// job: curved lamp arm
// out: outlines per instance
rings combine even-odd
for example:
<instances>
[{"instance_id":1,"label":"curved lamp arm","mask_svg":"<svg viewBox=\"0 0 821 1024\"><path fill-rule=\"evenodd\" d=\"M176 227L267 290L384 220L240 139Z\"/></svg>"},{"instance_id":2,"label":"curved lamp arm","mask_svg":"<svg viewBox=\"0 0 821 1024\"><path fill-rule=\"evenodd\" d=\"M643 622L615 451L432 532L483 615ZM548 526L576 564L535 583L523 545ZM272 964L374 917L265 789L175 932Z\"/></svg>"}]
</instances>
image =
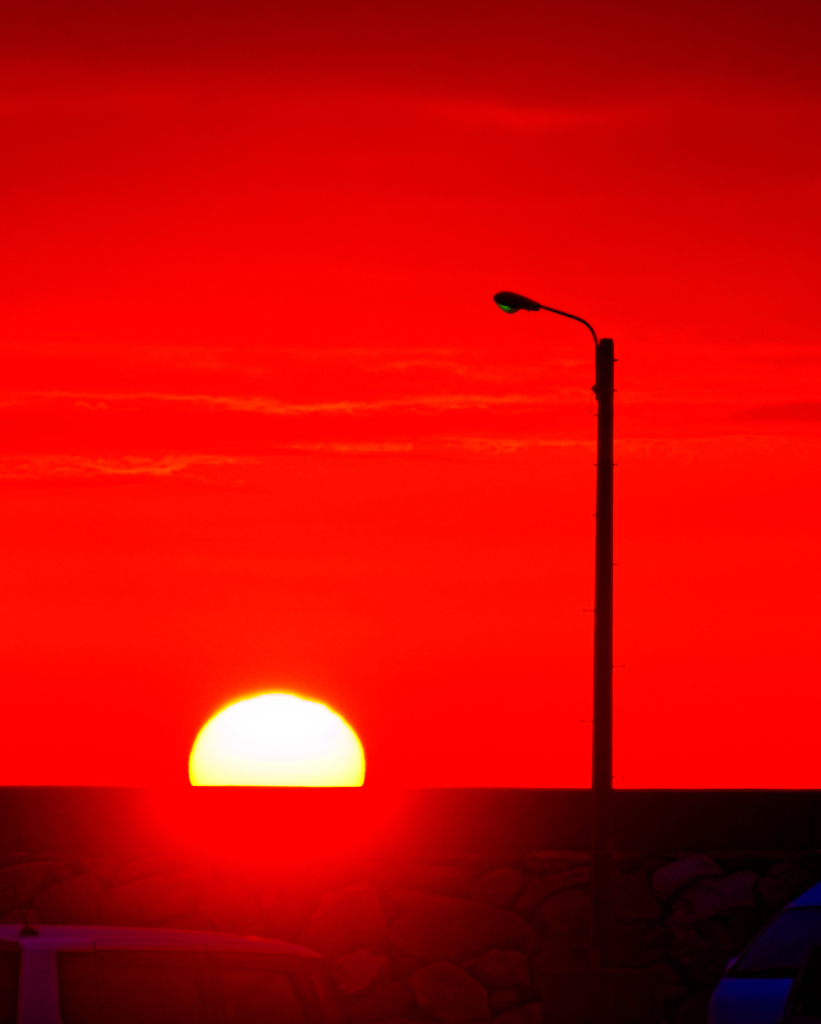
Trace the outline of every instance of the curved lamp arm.
<instances>
[{"instance_id":1,"label":"curved lamp arm","mask_svg":"<svg viewBox=\"0 0 821 1024\"><path fill-rule=\"evenodd\" d=\"M560 310L545 306L516 293L508 292L498 292L494 297L494 302L505 313L514 313L520 310L535 311L543 310L576 320L588 328L594 338L594 345L598 348L599 340L591 324L578 316Z\"/></svg>"}]
</instances>

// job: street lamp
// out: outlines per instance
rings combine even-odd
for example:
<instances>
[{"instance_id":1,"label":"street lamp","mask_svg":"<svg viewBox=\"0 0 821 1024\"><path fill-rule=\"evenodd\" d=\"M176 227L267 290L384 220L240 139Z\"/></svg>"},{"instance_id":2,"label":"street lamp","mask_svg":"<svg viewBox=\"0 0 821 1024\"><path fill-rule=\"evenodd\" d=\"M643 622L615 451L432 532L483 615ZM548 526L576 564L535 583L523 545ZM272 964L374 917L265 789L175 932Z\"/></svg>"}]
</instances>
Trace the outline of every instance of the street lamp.
<instances>
[{"instance_id":1,"label":"street lamp","mask_svg":"<svg viewBox=\"0 0 821 1024\"><path fill-rule=\"evenodd\" d=\"M612 682L613 630L613 439L614 347L612 338L598 339L592 326L580 317L548 307L512 292L498 292L493 300L504 313L543 310L576 320L585 325L593 336L595 347L595 384L593 388L598 406L595 575L593 723L590 953L588 967L600 967L607 960L612 902L613 817L612 812Z\"/></svg>"}]
</instances>

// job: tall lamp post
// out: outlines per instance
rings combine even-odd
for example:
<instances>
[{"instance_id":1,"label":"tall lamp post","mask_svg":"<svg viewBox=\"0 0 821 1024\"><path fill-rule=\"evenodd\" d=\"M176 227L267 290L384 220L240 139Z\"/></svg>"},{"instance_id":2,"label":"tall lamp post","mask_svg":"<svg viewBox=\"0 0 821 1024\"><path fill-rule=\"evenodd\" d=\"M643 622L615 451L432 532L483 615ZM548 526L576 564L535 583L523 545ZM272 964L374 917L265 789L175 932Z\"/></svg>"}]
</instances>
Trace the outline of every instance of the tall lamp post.
<instances>
[{"instance_id":1,"label":"tall lamp post","mask_svg":"<svg viewBox=\"0 0 821 1024\"><path fill-rule=\"evenodd\" d=\"M593 724L590 947L588 966L599 967L607 964L612 902L613 817L612 812L612 688L613 634L613 457L614 343L610 338L598 339L592 326L580 317L545 306L515 293L499 292L493 298L500 310L511 314L523 310L535 312L543 310L573 319L585 325L592 335L595 347L595 384L593 388L598 406L595 574Z\"/></svg>"}]
</instances>

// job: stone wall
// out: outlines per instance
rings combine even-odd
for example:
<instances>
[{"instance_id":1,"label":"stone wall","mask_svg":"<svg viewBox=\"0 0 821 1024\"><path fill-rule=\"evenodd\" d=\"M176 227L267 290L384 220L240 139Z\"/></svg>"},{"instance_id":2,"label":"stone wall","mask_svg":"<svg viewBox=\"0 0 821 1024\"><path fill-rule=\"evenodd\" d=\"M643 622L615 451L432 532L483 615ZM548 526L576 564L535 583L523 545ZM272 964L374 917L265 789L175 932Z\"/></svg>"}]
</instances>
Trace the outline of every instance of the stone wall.
<instances>
[{"instance_id":1,"label":"stone wall","mask_svg":"<svg viewBox=\"0 0 821 1024\"><path fill-rule=\"evenodd\" d=\"M47 855L7 854L0 862L0 921L19 922L18 897L31 922L157 926L254 934L297 941L321 952L330 963L355 1024L434 1020L447 1024L498 1020L500 1024L536 1024L540 1020L541 974L546 969L575 966L586 939L589 869L586 853L542 851L514 860L476 856L317 862L300 866L229 866L177 857L145 857L129 860L71 860ZM675 1024L704 1021L707 999L725 964L784 904L821 879L821 853L792 852L659 855L617 854L614 876L614 965L661 974L667 1019Z\"/></svg>"}]
</instances>

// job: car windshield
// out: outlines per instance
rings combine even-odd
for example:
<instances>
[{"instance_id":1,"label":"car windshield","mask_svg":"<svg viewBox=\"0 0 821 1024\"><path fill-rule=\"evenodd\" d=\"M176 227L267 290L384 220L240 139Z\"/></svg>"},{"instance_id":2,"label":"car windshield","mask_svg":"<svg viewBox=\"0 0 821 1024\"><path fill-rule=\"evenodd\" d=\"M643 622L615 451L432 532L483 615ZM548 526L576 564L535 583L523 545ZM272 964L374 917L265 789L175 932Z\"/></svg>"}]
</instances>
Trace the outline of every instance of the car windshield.
<instances>
[{"instance_id":1,"label":"car windshield","mask_svg":"<svg viewBox=\"0 0 821 1024\"><path fill-rule=\"evenodd\" d=\"M61 953L57 955L62 1024L337 1024L335 1019L321 1012L322 999L309 966L295 962L295 958L252 954L183 952L160 950L106 950L93 953Z\"/></svg>"},{"instance_id":2,"label":"car windshield","mask_svg":"<svg viewBox=\"0 0 821 1024\"><path fill-rule=\"evenodd\" d=\"M821 942L821 906L787 909L775 919L758 937L736 963L728 974L734 977L754 977L793 978L814 944Z\"/></svg>"}]
</instances>

